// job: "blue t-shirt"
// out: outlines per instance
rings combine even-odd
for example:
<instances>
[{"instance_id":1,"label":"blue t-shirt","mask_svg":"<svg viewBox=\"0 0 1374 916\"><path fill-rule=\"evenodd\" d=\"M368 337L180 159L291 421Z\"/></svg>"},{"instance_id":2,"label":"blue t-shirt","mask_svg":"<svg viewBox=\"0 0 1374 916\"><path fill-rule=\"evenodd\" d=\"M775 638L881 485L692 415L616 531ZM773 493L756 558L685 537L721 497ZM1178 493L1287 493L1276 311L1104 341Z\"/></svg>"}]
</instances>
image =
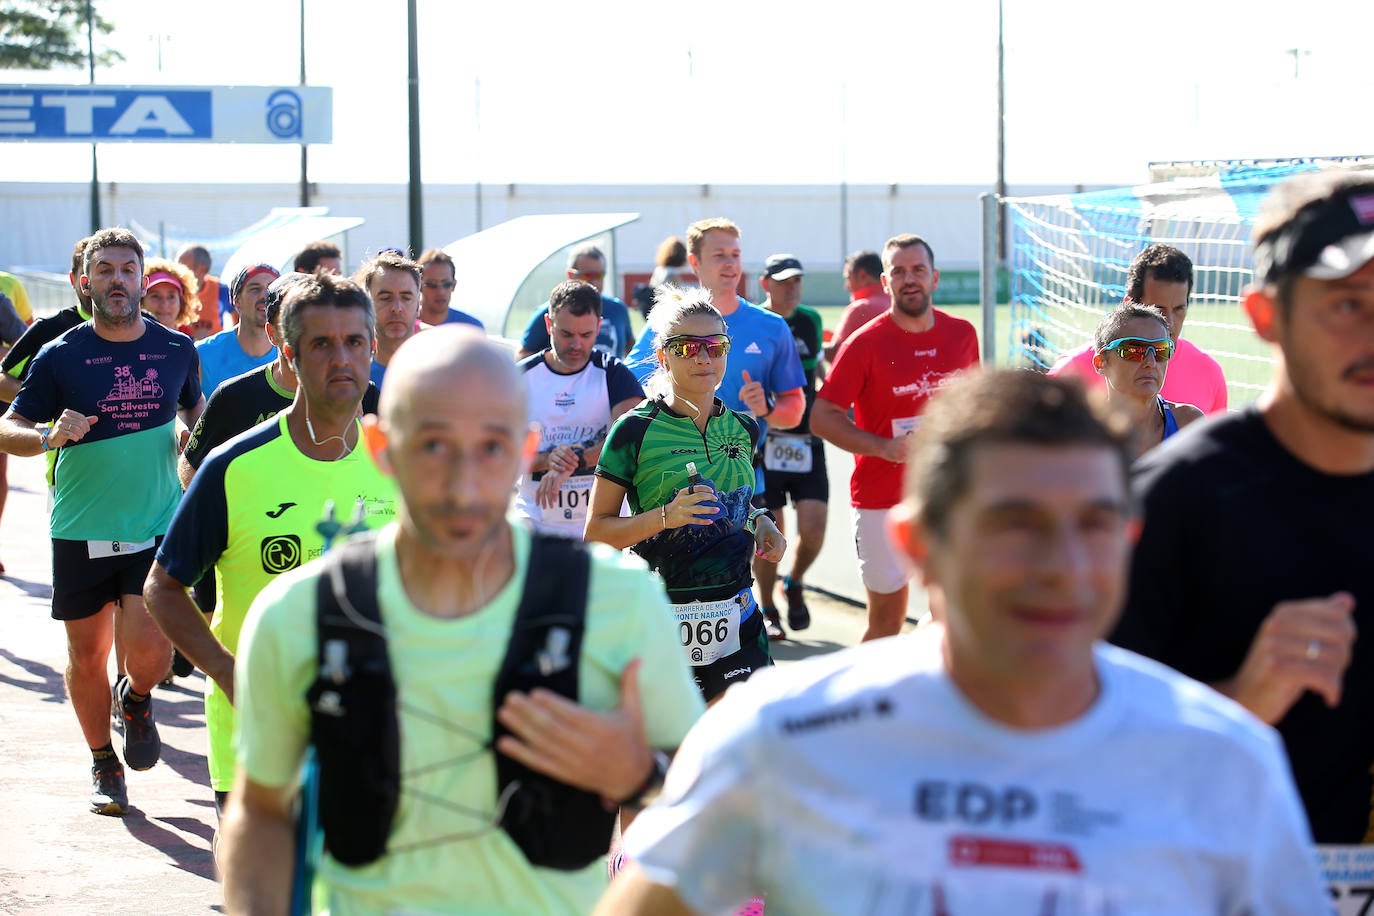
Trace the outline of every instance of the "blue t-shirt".
<instances>
[{"instance_id":1,"label":"blue t-shirt","mask_svg":"<svg viewBox=\"0 0 1374 916\"><path fill-rule=\"evenodd\" d=\"M370 377L371 381L376 387L380 391L387 368L387 366L379 363L374 359L371 364L370 373Z\"/></svg>"},{"instance_id":2,"label":"blue t-shirt","mask_svg":"<svg viewBox=\"0 0 1374 916\"><path fill-rule=\"evenodd\" d=\"M618 298L601 295L602 315L595 348L620 359L625 352L625 347L632 336L628 307ZM548 302L532 316L521 339L521 349L534 353L542 352L552 344L545 322L545 317L548 313Z\"/></svg>"},{"instance_id":3,"label":"blue t-shirt","mask_svg":"<svg viewBox=\"0 0 1374 916\"><path fill-rule=\"evenodd\" d=\"M742 372L748 371L751 380L760 382L770 398L779 393L804 388L806 378L792 333L786 321L779 315L739 298L738 307L732 314L723 316L731 342L725 375L716 395L728 409L750 412L738 394L744 383ZM654 334L645 332L624 361L643 385L658 366L654 351ZM759 424L765 433L768 425L760 418Z\"/></svg>"},{"instance_id":4,"label":"blue t-shirt","mask_svg":"<svg viewBox=\"0 0 1374 916\"><path fill-rule=\"evenodd\" d=\"M182 493L176 473L176 410L193 408L202 398L197 353L189 337L144 316L144 333L134 341L110 341L100 337L90 322L79 325L40 349L13 405L15 414L39 424L50 423L67 408L98 418L83 439L58 449L53 473L54 501L50 519L50 534L54 539L143 541L165 532Z\"/></svg>"},{"instance_id":5,"label":"blue t-shirt","mask_svg":"<svg viewBox=\"0 0 1374 916\"><path fill-rule=\"evenodd\" d=\"M443 324L469 324L485 331L485 326L478 318L460 310L450 307Z\"/></svg>"},{"instance_id":6,"label":"blue t-shirt","mask_svg":"<svg viewBox=\"0 0 1374 916\"><path fill-rule=\"evenodd\" d=\"M201 387L207 395L212 394L223 382L268 364L277 358L277 349L273 347L261 357L252 357L244 352L238 341L235 329L227 329L195 344L200 359L202 376Z\"/></svg>"}]
</instances>

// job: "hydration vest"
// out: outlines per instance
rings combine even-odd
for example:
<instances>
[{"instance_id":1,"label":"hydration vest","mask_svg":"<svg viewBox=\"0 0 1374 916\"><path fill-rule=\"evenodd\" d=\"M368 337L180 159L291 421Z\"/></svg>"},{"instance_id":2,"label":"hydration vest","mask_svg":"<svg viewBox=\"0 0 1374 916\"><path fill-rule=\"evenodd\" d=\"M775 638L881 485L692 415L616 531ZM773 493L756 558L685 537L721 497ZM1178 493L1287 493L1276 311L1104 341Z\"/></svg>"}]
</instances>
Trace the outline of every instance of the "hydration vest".
<instances>
[{"instance_id":1,"label":"hydration vest","mask_svg":"<svg viewBox=\"0 0 1374 916\"><path fill-rule=\"evenodd\" d=\"M355 537L326 555L316 586L318 676L306 695L311 709L310 737L319 766L318 816L329 852L340 863L354 867L374 861L385 853L401 790L400 732L396 690L377 598L376 537ZM585 624L590 555L582 542L531 532L531 548L522 597L492 693L492 737L484 747L496 756L496 799L506 799L498 822L533 865L562 870L582 869L607 852L616 813L606 811L599 796L551 779L494 750L495 739L509 732L495 717L507 693L544 688L576 702L579 695L579 660Z\"/></svg>"}]
</instances>

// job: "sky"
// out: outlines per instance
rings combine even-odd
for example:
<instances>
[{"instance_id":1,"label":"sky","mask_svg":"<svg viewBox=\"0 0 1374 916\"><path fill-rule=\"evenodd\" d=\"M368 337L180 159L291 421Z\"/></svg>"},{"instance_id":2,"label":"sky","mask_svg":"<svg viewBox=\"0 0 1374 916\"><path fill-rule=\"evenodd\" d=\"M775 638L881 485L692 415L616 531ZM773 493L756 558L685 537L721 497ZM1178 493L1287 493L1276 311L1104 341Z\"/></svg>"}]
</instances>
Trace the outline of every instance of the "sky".
<instances>
[{"instance_id":1,"label":"sky","mask_svg":"<svg viewBox=\"0 0 1374 916\"><path fill-rule=\"evenodd\" d=\"M997 0L881 0L661 3L624 0L485 2L418 0L423 176L432 183L871 183L992 185L996 175ZM1009 184L1134 184L1146 181L1151 160L1374 154L1374 121L1367 113L1374 82L1365 44L1374 32L1374 1L1306 0L1299 5L1188 0L1005 0L1006 174ZM403 0L305 0L307 82L334 90L334 142L310 148L310 178L316 182L404 182L407 178L406 4ZM97 9L116 26L107 42L126 56L123 64L97 70L97 82L109 85L295 85L299 74L299 0L97 0ZM300 154L294 145L101 144L102 181L297 181ZM87 181L91 172L88 144L0 143L0 181ZM0 70L0 83L86 83L84 69L42 73Z\"/></svg>"}]
</instances>

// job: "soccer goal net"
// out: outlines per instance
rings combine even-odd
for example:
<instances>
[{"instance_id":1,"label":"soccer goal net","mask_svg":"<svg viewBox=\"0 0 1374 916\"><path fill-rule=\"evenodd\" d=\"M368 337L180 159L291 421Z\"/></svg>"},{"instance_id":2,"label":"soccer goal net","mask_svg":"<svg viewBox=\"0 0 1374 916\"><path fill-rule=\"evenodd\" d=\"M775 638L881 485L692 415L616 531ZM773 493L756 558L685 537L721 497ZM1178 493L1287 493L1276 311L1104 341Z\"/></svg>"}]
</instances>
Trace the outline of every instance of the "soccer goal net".
<instances>
[{"instance_id":1,"label":"soccer goal net","mask_svg":"<svg viewBox=\"0 0 1374 916\"><path fill-rule=\"evenodd\" d=\"M1256 337L1240 306L1241 294L1252 278L1250 230L1262 200L1273 185L1300 172L1324 168L1374 169L1374 158L1354 158L1152 164L1152 183L1136 187L1032 198L1010 198L1005 201L1011 236L1012 291L1010 364L1048 369L1061 353L1088 343L1101 316L1124 299L1128 266L1141 249L1156 242L1172 245L1187 253L1194 263L1194 286L1184 335L1217 359L1225 372L1231 409L1253 402L1270 379L1273 358L1268 347Z\"/></svg>"}]
</instances>

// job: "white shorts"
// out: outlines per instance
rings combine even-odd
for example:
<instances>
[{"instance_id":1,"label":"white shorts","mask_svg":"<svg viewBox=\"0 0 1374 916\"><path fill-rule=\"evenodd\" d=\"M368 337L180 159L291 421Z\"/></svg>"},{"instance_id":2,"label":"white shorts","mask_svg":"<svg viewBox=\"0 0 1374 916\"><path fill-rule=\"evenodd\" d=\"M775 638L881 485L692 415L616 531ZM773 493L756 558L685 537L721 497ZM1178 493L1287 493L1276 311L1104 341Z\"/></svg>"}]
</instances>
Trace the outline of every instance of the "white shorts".
<instances>
[{"instance_id":1,"label":"white shorts","mask_svg":"<svg viewBox=\"0 0 1374 916\"><path fill-rule=\"evenodd\" d=\"M865 587L876 594L890 594L898 591L907 585L915 571L910 561L892 542L885 528L889 509L863 509L851 506L851 511L855 543L860 574Z\"/></svg>"}]
</instances>

